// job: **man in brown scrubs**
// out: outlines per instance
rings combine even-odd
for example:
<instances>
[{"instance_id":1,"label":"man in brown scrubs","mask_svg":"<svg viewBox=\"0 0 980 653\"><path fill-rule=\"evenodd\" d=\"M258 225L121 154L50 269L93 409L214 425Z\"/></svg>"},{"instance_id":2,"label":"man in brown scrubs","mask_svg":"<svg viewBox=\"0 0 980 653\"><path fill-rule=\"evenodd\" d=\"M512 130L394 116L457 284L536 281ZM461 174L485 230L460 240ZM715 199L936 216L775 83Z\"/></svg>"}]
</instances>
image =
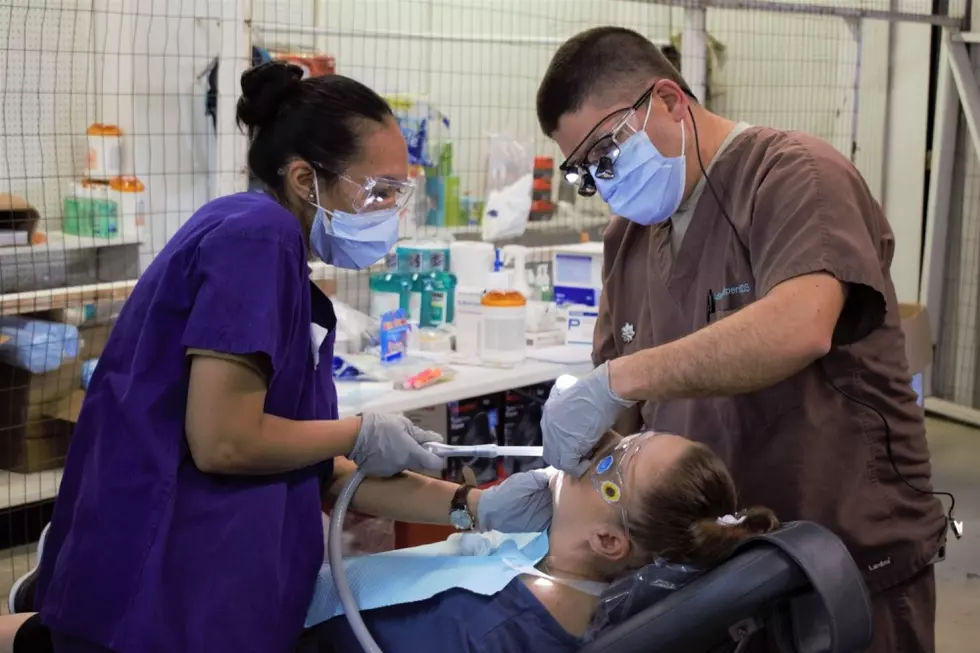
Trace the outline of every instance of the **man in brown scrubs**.
<instances>
[{"instance_id":1,"label":"man in brown scrubs","mask_svg":"<svg viewBox=\"0 0 980 653\"><path fill-rule=\"evenodd\" d=\"M567 158L561 169L586 195L598 192L616 215L604 233L604 281L592 355L597 370L547 403L542 421L546 460L564 471L581 475L584 461L604 430L614 424L624 433L646 428L682 434L712 446L730 466L745 505L768 505L784 520L809 519L831 528L843 539L863 572L874 602L874 653L934 652L935 584L932 564L945 539L947 520L932 488L922 409L917 405L904 352L898 304L890 273L895 241L884 214L855 167L827 143L805 134L733 123L700 107L682 77L648 39L623 28L604 27L583 32L559 47L538 90L537 113L544 132L556 141Z\"/></svg>"}]
</instances>

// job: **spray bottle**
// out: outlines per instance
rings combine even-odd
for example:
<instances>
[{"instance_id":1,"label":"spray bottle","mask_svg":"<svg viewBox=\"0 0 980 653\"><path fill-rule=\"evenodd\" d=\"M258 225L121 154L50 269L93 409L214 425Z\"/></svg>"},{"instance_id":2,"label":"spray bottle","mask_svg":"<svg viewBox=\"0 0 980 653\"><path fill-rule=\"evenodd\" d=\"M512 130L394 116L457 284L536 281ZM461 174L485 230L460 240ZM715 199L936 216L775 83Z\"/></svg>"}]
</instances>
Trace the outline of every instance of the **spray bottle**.
<instances>
[{"instance_id":1,"label":"spray bottle","mask_svg":"<svg viewBox=\"0 0 980 653\"><path fill-rule=\"evenodd\" d=\"M516 291L521 293L525 298L531 298L531 290L527 282L526 270L527 250L526 246L516 245L508 245L501 248L500 252L504 266L511 268L511 288Z\"/></svg>"}]
</instances>

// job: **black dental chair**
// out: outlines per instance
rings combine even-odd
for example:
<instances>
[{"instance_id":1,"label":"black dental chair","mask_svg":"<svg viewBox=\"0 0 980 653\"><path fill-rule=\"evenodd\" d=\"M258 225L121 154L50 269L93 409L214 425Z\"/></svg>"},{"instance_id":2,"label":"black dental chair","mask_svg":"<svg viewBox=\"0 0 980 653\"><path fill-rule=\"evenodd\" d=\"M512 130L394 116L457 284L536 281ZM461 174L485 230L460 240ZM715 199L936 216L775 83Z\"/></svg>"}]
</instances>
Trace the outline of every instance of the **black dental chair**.
<instances>
[{"instance_id":1,"label":"black dental chair","mask_svg":"<svg viewBox=\"0 0 980 653\"><path fill-rule=\"evenodd\" d=\"M769 640L771 649L786 653L858 653L866 649L872 637L872 618L868 595L858 568L840 540L827 530L811 522L794 522L768 535L755 537L742 543L727 561L672 592L652 592L653 603L638 596L640 607L605 629L578 653L718 653L744 650L748 644Z\"/></svg>"}]
</instances>

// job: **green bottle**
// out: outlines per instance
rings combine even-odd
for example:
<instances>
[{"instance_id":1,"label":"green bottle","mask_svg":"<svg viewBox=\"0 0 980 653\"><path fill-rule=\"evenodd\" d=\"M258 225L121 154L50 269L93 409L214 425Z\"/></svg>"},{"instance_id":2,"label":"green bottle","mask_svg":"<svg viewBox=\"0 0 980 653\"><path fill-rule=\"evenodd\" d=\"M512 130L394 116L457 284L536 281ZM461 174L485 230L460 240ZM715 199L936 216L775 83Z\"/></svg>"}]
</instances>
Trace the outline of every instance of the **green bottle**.
<instances>
[{"instance_id":1,"label":"green bottle","mask_svg":"<svg viewBox=\"0 0 980 653\"><path fill-rule=\"evenodd\" d=\"M420 327L441 327L454 321L456 277L451 273L439 271L433 271L422 275L422 294Z\"/></svg>"},{"instance_id":2,"label":"green bottle","mask_svg":"<svg viewBox=\"0 0 980 653\"><path fill-rule=\"evenodd\" d=\"M380 320L384 313L401 308L406 311L410 311L410 296L412 283L410 275L399 273L394 256L387 256L386 261L387 271L372 274L369 280L370 296L370 313L373 319Z\"/></svg>"}]
</instances>

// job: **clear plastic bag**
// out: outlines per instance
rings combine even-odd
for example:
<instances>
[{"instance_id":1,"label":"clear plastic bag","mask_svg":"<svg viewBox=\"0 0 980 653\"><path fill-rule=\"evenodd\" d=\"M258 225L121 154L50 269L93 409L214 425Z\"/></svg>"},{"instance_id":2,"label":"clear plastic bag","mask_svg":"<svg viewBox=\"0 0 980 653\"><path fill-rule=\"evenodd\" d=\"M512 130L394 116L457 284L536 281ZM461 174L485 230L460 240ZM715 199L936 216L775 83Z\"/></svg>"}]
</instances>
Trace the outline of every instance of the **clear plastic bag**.
<instances>
[{"instance_id":1,"label":"clear plastic bag","mask_svg":"<svg viewBox=\"0 0 980 653\"><path fill-rule=\"evenodd\" d=\"M394 363L383 363L378 355L372 352L358 355L334 355L334 375L336 379L344 381L362 381L391 382L395 389L414 390L423 388L433 384L452 380L457 372L449 366L427 358L408 355Z\"/></svg>"},{"instance_id":2,"label":"clear plastic bag","mask_svg":"<svg viewBox=\"0 0 980 653\"><path fill-rule=\"evenodd\" d=\"M703 574L704 570L684 565L675 565L662 560L658 560L612 583L601 596L591 623L584 637L587 642L595 639L605 628L619 624L685 586Z\"/></svg>"},{"instance_id":3,"label":"clear plastic bag","mask_svg":"<svg viewBox=\"0 0 980 653\"><path fill-rule=\"evenodd\" d=\"M393 95L386 98L392 108L407 145L410 165L432 167L436 161L433 144L448 141L449 118L428 102L409 95Z\"/></svg>"},{"instance_id":4,"label":"clear plastic bag","mask_svg":"<svg viewBox=\"0 0 980 653\"><path fill-rule=\"evenodd\" d=\"M495 241L519 237L525 232L532 203L534 157L532 145L504 134L492 134L489 141L488 164L486 195L482 219L482 237L484 241Z\"/></svg>"},{"instance_id":5,"label":"clear plastic bag","mask_svg":"<svg viewBox=\"0 0 980 653\"><path fill-rule=\"evenodd\" d=\"M337 319L337 342L349 343L346 347L336 346L338 352L359 352L376 342L379 329L379 323L368 315L353 308L347 304L334 299L332 303Z\"/></svg>"}]
</instances>

